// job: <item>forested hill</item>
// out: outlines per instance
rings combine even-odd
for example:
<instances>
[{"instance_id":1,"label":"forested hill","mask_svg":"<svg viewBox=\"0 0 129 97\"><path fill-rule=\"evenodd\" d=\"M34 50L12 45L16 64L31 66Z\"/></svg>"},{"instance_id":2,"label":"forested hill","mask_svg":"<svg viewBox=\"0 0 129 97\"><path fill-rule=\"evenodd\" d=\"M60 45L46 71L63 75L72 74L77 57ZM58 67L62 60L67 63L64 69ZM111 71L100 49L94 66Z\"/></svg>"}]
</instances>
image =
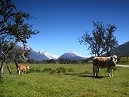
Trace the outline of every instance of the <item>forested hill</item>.
<instances>
[{"instance_id":1,"label":"forested hill","mask_svg":"<svg viewBox=\"0 0 129 97\"><path fill-rule=\"evenodd\" d=\"M123 57L129 56L129 41L127 42L123 43L125 44L120 45L112 51L112 55L114 55L114 54L118 56L122 56L120 57L125 56Z\"/></svg>"}]
</instances>

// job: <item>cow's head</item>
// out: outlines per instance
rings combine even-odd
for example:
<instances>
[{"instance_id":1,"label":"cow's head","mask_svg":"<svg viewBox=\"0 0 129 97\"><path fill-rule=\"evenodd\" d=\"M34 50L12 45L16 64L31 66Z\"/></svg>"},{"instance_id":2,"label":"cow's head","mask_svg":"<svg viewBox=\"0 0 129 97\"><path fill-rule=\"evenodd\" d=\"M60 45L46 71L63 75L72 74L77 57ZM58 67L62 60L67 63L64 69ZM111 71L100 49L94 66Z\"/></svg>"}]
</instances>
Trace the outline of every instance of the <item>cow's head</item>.
<instances>
[{"instance_id":1,"label":"cow's head","mask_svg":"<svg viewBox=\"0 0 129 97\"><path fill-rule=\"evenodd\" d=\"M115 55L112 56L112 60L116 65L117 62L117 58L119 58Z\"/></svg>"},{"instance_id":2,"label":"cow's head","mask_svg":"<svg viewBox=\"0 0 129 97\"><path fill-rule=\"evenodd\" d=\"M29 66L26 65L26 68L29 69Z\"/></svg>"}]
</instances>

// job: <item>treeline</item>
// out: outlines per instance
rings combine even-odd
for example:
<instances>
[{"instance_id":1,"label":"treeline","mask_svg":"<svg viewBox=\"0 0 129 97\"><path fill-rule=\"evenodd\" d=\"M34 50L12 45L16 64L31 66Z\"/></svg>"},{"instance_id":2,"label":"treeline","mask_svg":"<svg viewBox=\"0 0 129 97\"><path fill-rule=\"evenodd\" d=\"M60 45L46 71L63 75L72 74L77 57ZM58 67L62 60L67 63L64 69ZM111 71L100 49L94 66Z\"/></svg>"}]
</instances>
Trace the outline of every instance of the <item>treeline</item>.
<instances>
[{"instance_id":1,"label":"treeline","mask_svg":"<svg viewBox=\"0 0 129 97\"><path fill-rule=\"evenodd\" d=\"M81 64L88 63L90 59L86 58L88 59L82 60L71 60L67 58L60 58L62 59L54 60L56 59L44 60L40 61L36 61L33 59L28 59L27 62L33 64L31 63L36 63L36 64L40 63L45 64Z\"/></svg>"}]
</instances>

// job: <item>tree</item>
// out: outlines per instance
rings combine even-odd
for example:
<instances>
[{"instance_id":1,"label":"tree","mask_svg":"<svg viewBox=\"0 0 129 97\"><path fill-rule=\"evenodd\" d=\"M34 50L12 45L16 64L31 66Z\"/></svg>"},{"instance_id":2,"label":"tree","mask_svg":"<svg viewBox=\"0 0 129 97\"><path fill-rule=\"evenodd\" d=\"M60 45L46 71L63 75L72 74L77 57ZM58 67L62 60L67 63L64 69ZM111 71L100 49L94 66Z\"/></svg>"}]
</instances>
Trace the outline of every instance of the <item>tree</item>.
<instances>
[{"instance_id":1,"label":"tree","mask_svg":"<svg viewBox=\"0 0 129 97\"><path fill-rule=\"evenodd\" d=\"M27 46L29 45L25 45L25 47L20 47L22 46L15 45L15 46L9 53L7 59L14 62L16 66L17 70L18 68L18 63L22 63L28 60L29 59L29 55L31 50L32 49ZM24 55L23 56L23 54L24 54ZM23 58L24 57L26 58ZM18 74L18 71L17 72Z\"/></svg>"},{"instance_id":2,"label":"tree","mask_svg":"<svg viewBox=\"0 0 129 97\"><path fill-rule=\"evenodd\" d=\"M87 46L88 46L88 51L89 49L91 50L91 54L95 55L96 56L100 56L104 54L105 53L108 55L106 56L110 56L111 54L111 50L116 47L118 46L118 41L117 41L115 36L112 34L116 31L116 27L115 25L111 25L107 24L106 26L101 22L93 22L93 26L95 27L92 31L93 36L92 36L86 32L82 37L78 37L80 38L78 39L81 45L82 43Z\"/></svg>"},{"instance_id":3,"label":"tree","mask_svg":"<svg viewBox=\"0 0 129 97\"><path fill-rule=\"evenodd\" d=\"M14 47L18 42L22 42L25 48L26 42L27 44L27 39L31 38L31 35L35 35L40 32L36 31L33 31L32 29L32 25L31 25L27 23L25 23L25 20L29 20L33 17L30 16L30 14L20 11L17 11L15 4L12 3L11 0L0 0L0 52L2 53L3 57L1 64L0 74L0 78L2 78L3 66L4 68L4 62L6 61L9 54ZM24 59L25 59L25 55L24 57L25 52L23 52L23 54L22 54Z\"/></svg>"}]
</instances>

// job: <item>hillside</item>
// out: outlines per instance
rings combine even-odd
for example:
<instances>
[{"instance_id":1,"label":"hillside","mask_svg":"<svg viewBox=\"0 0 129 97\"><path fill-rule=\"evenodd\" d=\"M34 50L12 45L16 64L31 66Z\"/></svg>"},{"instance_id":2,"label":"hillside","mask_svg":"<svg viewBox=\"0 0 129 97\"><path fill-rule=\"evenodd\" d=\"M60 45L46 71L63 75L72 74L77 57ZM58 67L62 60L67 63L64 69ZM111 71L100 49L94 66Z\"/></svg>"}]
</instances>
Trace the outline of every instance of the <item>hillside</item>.
<instances>
[{"instance_id":1,"label":"hillside","mask_svg":"<svg viewBox=\"0 0 129 97\"><path fill-rule=\"evenodd\" d=\"M123 57L129 56L129 41L127 42L123 43L125 44L120 45L116 48L112 50L112 55L114 55L114 54L118 56L122 56L120 57L125 56Z\"/></svg>"}]
</instances>

